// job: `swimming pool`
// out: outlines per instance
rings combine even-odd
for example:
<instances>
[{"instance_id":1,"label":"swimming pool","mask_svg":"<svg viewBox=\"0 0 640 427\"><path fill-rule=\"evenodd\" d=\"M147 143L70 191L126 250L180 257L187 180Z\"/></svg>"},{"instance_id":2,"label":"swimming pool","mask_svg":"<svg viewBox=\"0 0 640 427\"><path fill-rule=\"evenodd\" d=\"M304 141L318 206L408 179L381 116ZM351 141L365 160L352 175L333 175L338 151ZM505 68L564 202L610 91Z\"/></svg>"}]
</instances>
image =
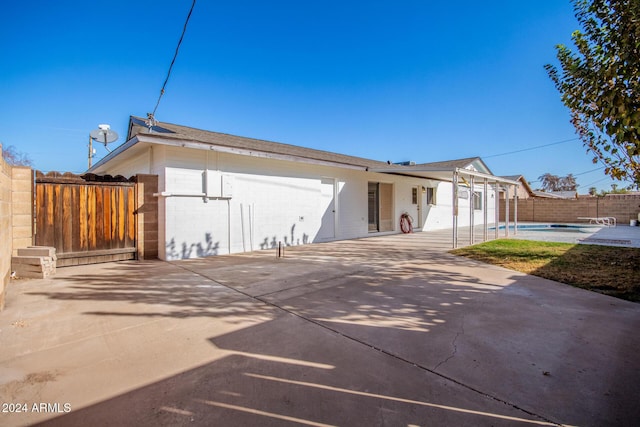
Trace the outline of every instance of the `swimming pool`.
<instances>
[{"instance_id":1,"label":"swimming pool","mask_svg":"<svg viewBox=\"0 0 640 427\"><path fill-rule=\"evenodd\" d=\"M582 224L572 224L550 223L537 223L535 224L518 224L517 228L518 234L521 232L563 232L586 233L593 233L601 229L602 225ZM509 232L513 233L514 229L514 225L509 225ZM498 230L505 230L505 225L498 226ZM495 232L495 226L489 229Z\"/></svg>"},{"instance_id":2,"label":"swimming pool","mask_svg":"<svg viewBox=\"0 0 640 427\"><path fill-rule=\"evenodd\" d=\"M593 224L559 223L518 223L518 231L514 234L514 228L512 223L509 228L509 237L516 239L571 243L578 244L591 244L613 246L640 247L640 227L634 227L622 225L610 227ZM505 225L501 225L499 228L500 239L504 237ZM495 233L495 227L490 229Z\"/></svg>"}]
</instances>

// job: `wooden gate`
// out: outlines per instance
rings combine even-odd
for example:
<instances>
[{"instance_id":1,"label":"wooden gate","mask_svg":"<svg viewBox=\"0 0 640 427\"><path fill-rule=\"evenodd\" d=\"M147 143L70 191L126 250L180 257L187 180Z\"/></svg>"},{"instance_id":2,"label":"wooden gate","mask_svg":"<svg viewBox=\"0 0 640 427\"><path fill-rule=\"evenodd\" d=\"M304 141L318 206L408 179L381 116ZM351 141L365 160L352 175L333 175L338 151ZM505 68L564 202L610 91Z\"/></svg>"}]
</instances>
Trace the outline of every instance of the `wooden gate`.
<instances>
[{"instance_id":1,"label":"wooden gate","mask_svg":"<svg viewBox=\"0 0 640 427\"><path fill-rule=\"evenodd\" d=\"M136 199L135 183L121 177L99 176L91 174L80 176L68 173L61 175L57 173L43 174L37 171L35 183L35 244L39 246L55 246L58 259L58 266L85 264L132 259L136 258L136 222L135 217Z\"/></svg>"}]
</instances>

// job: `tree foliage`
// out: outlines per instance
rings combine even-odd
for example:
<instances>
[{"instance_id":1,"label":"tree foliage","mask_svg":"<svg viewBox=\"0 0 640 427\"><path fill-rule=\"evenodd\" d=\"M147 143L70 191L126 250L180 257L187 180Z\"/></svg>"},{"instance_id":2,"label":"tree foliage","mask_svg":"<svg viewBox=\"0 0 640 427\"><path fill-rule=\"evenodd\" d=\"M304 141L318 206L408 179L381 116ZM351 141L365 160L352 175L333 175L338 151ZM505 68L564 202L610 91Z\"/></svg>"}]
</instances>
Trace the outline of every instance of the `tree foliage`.
<instances>
[{"instance_id":1,"label":"tree foliage","mask_svg":"<svg viewBox=\"0 0 640 427\"><path fill-rule=\"evenodd\" d=\"M605 173L617 180L632 181L636 187L640 186L640 0L573 0L576 17L583 30L573 31L572 38L576 52L563 45L557 45L557 57L560 63L560 69L548 64L545 68L561 95L562 102L570 109L572 123L589 153L593 154L593 163L602 162L605 166Z\"/></svg>"},{"instance_id":2,"label":"tree foliage","mask_svg":"<svg viewBox=\"0 0 640 427\"><path fill-rule=\"evenodd\" d=\"M538 178L541 182L541 186L544 191L576 191L578 186L575 178L572 173L564 177L560 177L549 173L545 173Z\"/></svg>"},{"instance_id":3,"label":"tree foliage","mask_svg":"<svg viewBox=\"0 0 640 427\"><path fill-rule=\"evenodd\" d=\"M6 163L12 166L33 166L33 162L31 158L26 154L19 151L15 146L11 145L5 148L0 145L0 149L2 152L2 157Z\"/></svg>"}]
</instances>

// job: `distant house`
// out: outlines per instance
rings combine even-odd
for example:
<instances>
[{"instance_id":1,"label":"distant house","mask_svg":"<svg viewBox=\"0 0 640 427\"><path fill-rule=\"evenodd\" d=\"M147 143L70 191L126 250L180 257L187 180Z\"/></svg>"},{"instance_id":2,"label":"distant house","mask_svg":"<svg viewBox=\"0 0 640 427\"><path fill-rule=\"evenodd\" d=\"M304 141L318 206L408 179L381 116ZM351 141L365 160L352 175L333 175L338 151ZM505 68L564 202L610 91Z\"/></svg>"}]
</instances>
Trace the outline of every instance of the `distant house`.
<instances>
[{"instance_id":1,"label":"distant house","mask_svg":"<svg viewBox=\"0 0 640 427\"><path fill-rule=\"evenodd\" d=\"M518 199L541 198L568 199L577 197L577 191L548 192L536 190L533 190L523 175L512 175L508 176L501 176L505 179L518 182L517 191L517 195ZM505 197L507 193L502 193L501 198Z\"/></svg>"},{"instance_id":2,"label":"distant house","mask_svg":"<svg viewBox=\"0 0 640 427\"><path fill-rule=\"evenodd\" d=\"M159 258L169 260L271 248L278 244L293 245L355 238L400 232L400 216L406 212L413 218L414 231L424 231L462 226L495 223L497 192L503 186L516 185L514 181L494 176L481 159L476 157L447 162L394 164L290 145L201 130L167 123L148 124L144 119L131 116L127 140L90 169L91 173L129 176L141 173L158 175Z\"/></svg>"}]
</instances>

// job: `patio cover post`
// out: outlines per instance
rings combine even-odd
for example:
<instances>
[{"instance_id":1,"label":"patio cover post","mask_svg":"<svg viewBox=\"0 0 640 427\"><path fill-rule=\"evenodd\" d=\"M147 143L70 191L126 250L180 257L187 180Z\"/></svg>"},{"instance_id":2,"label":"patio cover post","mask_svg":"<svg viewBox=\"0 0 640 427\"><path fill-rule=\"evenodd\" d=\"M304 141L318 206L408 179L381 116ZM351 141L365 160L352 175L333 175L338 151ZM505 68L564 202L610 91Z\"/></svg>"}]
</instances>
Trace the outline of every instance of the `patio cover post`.
<instances>
[{"instance_id":1,"label":"patio cover post","mask_svg":"<svg viewBox=\"0 0 640 427\"><path fill-rule=\"evenodd\" d=\"M483 240L487 242L488 236L488 204L487 206L488 198L488 179L484 177L483 185L484 183L483 194L483 215L484 225Z\"/></svg>"},{"instance_id":2,"label":"patio cover post","mask_svg":"<svg viewBox=\"0 0 640 427\"><path fill-rule=\"evenodd\" d=\"M505 188L505 237L509 237L509 224L510 204L509 185L506 185Z\"/></svg>"},{"instance_id":3,"label":"patio cover post","mask_svg":"<svg viewBox=\"0 0 640 427\"><path fill-rule=\"evenodd\" d=\"M469 195L469 212L470 218L469 216L470 222L469 220L470 228L470 235L469 239L470 245L474 245L474 202L475 188L474 177L475 176L471 175L469 184L470 188Z\"/></svg>"},{"instance_id":4,"label":"patio cover post","mask_svg":"<svg viewBox=\"0 0 640 427\"><path fill-rule=\"evenodd\" d=\"M453 199L452 202L453 238L453 249L457 248L458 209L458 173L456 169L453 173L452 182L453 189L452 194Z\"/></svg>"},{"instance_id":5,"label":"patio cover post","mask_svg":"<svg viewBox=\"0 0 640 427\"><path fill-rule=\"evenodd\" d=\"M517 219L518 199L518 193L517 188L518 187L514 186L514 235L517 235L517 225L518 221Z\"/></svg>"},{"instance_id":6,"label":"patio cover post","mask_svg":"<svg viewBox=\"0 0 640 427\"><path fill-rule=\"evenodd\" d=\"M499 239L499 208L500 204L499 200L499 194L500 194L498 181L495 181L494 194L495 200L494 205L494 218L495 224L494 229L495 239Z\"/></svg>"}]
</instances>

